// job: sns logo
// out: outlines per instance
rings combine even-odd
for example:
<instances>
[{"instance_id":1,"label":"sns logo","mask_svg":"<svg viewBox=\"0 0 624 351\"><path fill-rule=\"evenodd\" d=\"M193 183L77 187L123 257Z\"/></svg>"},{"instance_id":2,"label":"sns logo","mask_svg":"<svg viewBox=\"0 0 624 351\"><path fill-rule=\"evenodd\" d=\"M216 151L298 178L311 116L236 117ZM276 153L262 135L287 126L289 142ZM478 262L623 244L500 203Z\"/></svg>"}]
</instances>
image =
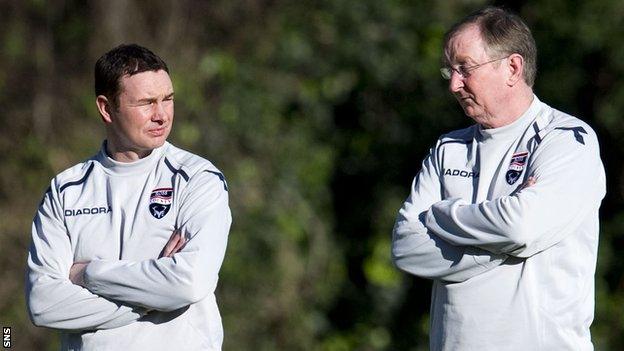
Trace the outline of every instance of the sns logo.
<instances>
[{"instance_id":1,"label":"sns logo","mask_svg":"<svg viewBox=\"0 0 624 351\"><path fill-rule=\"evenodd\" d=\"M519 152L521 153L516 153L512 155L509 167L507 172L505 176L506 180L509 185L513 185L520 177L524 168L526 161L528 157L528 152Z\"/></svg>"},{"instance_id":2,"label":"sns logo","mask_svg":"<svg viewBox=\"0 0 624 351\"><path fill-rule=\"evenodd\" d=\"M11 327L3 327L3 348L11 348L12 344L11 335Z\"/></svg>"},{"instance_id":3,"label":"sns logo","mask_svg":"<svg viewBox=\"0 0 624 351\"><path fill-rule=\"evenodd\" d=\"M168 212L171 206L173 194L173 188L158 188L151 191L149 206L149 211L156 219L160 219L164 217Z\"/></svg>"}]
</instances>

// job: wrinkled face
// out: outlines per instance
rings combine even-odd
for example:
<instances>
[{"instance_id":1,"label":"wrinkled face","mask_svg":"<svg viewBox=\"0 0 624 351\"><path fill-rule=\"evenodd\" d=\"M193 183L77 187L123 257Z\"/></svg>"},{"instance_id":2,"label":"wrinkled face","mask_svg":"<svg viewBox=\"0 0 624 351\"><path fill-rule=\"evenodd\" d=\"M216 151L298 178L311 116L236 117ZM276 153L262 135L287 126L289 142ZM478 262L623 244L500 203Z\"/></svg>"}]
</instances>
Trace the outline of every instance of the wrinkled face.
<instances>
[{"instance_id":1,"label":"wrinkled face","mask_svg":"<svg viewBox=\"0 0 624 351\"><path fill-rule=\"evenodd\" d=\"M470 74L464 77L454 70L449 81L449 89L458 101L466 114L480 124L487 128L491 126L489 122L497 117L497 113L504 108L507 76L505 70L506 59L485 64L469 72ZM445 57L449 66L457 68L459 66L470 67L499 58L489 56L477 25L470 25L459 32L450 40L445 51Z\"/></svg>"},{"instance_id":2,"label":"wrinkled face","mask_svg":"<svg viewBox=\"0 0 624 351\"><path fill-rule=\"evenodd\" d=\"M163 70L142 72L131 76L122 77L120 83L121 93L119 94L117 108L111 108L112 121L110 125L109 141L116 150L136 152L141 155L163 145L171 130L174 116L173 87L168 73Z\"/></svg>"}]
</instances>

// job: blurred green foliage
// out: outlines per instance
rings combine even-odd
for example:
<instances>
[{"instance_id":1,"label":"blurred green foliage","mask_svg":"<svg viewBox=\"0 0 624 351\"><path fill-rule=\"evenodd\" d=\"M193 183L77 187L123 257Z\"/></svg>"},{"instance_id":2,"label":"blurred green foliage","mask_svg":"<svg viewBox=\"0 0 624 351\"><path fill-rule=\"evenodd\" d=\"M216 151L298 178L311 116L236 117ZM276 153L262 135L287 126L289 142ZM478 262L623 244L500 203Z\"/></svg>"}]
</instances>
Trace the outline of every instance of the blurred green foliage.
<instances>
[{"instance_id":1,"label":"blurred green foliage","mask_svg":"<svg viewBox=\"0 0 624 351\"><path fill-rule=\"evenodd\" d=\"M18 350L56 349L59 340L53 332L31 326L26 315L23 294L23 277L32 217L51 176L96 152L104 133L94 105L92 67L99 55L120 43L138 42L160 54L170 65L176 93L176 122L171 142L211 159L228 177L234 221L217 295L224 321L225 350L427 350L430 282L400 273L389 261L389 240L394 218L427 151L441 133L469 125L439 77L442 35L455 20L490 2L477 0L421 1L328 0L311 2L247 0L185 1L5 1L0 2L0 152L0 324L13 327L13 339ZM592 124L599 135L608 176L608 194L603 204L600 252L597 276L596 316L592 329L596 350L624 350L624 216L621 184L624 122L620 115L624 108L624 50L624 4L618 0L582 1L497 1L520 13L534 31L539 51L536 92L541 99Z\"/></svg>"}]
</instances>

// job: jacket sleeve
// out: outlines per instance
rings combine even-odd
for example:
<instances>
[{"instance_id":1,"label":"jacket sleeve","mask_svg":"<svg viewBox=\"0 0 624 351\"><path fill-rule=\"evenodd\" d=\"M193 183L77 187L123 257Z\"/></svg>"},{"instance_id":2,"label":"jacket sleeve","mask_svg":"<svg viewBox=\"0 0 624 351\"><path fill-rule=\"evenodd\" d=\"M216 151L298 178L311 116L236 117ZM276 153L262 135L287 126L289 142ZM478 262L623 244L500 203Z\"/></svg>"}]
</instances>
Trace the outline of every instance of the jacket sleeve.
<instances>
[{"instance_id":1,"label":"jacket sleeve","mask_svg":"<svg viewBox=\"0 0 624 351\"><path fill-rule=\"evenodd\" d=\"M177 223L188 241L181 251L177 252L171 258L165 257L141 261L119 260L92 260L85 270L85 285L91 292L111 299L162 311L169 311L190 305L202 299L215 290L221 265L225 254L228 234L231 222L231 214L229 209L227 188L222 178L206 171L197 174L191 178L181 197Z\"/></svg>"},{"instance_id":2,"label":"jacket sleeve","mask_svg":"<svg viewBox=\"0 0 624 351\"><path fill-rule=\"evenodd\" d=\"M53 181L52 185L46 193L33 222L32 229L32 240L28 255L25 289L27 308L32 321L35 325L59 329L76 330L108 329L122 326L136 321L145 314L145 310L101 297L80 286L73 284L69 279L69 272L73 262L73 255L69 238L63 219L63 213Z\"/></svg>"},{"instance_id":3,"label":"jacket sleeve","mask_svg":"<svg viewBox=\"0 0 624 351\"><path fill-rule=\"evenodd\" d=\"M413 181L410 194L400 210L393 229L392 246L392 258L397 267L408 273L425 278L442 280L450 282L461 282L491 269L501 264L507 256L503 255L496 255L478 248L463 246L455 246L437 236L427 229L423 223L424 215L431 205L441 200L441 188L438 163L435 159L435 150L432 150L428 157L424 160L421 170Z\"/></svg>"},{"instance_id":4,"label":"jacket sleeve","mask_svg":"<svg viewBox=\"0 0 624 351\"><path fill-rule=\"evenodd\" d=\"M536 183L511 195L476 204L469 204L461 199L450 199L436 203L426 214L426 227L453 245L467 245L480 247L494 253L506 253L519 257L529 257L554 245L576 230L581 223L590 215L596 215L601 201L605 194L605 176L595 135L587 126L590 132L578 135L569 128L552 131L542 142L532 156L525 174L536 177Z\"/></svg>"}]
</instances>

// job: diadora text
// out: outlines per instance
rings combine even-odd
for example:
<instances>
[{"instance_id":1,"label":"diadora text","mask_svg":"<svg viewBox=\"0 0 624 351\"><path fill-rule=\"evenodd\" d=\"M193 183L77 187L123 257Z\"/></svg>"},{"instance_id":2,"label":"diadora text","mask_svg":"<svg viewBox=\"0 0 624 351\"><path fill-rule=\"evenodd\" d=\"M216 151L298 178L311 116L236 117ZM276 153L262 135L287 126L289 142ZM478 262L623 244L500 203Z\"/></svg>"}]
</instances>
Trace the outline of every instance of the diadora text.
<instances>
[{"instance_id":1,"label":"diadora text","mask_svg":"<svg viewBox=\"0 0 624 351\"><path fill-rule=\"evenodd\" d=\"M468 178L478 178L480 173L476 172L469 172L464 170L454 169L446 169L444 173L445 176L456 176Z\"/></svg>"},{"instance_id":2,"label":"diadora text","mask_svg":"<svg viewBox=\"0 0 624 351\"><path fill-rule=\"evenodd\" d=\"M68 209L63 212L66 217L71 216L86 215L90 215L101 214L110 213L112 210L111 206L106 207L103 206L99 207L84 208L78 209Z\"/></svg>"}]
</instances>

